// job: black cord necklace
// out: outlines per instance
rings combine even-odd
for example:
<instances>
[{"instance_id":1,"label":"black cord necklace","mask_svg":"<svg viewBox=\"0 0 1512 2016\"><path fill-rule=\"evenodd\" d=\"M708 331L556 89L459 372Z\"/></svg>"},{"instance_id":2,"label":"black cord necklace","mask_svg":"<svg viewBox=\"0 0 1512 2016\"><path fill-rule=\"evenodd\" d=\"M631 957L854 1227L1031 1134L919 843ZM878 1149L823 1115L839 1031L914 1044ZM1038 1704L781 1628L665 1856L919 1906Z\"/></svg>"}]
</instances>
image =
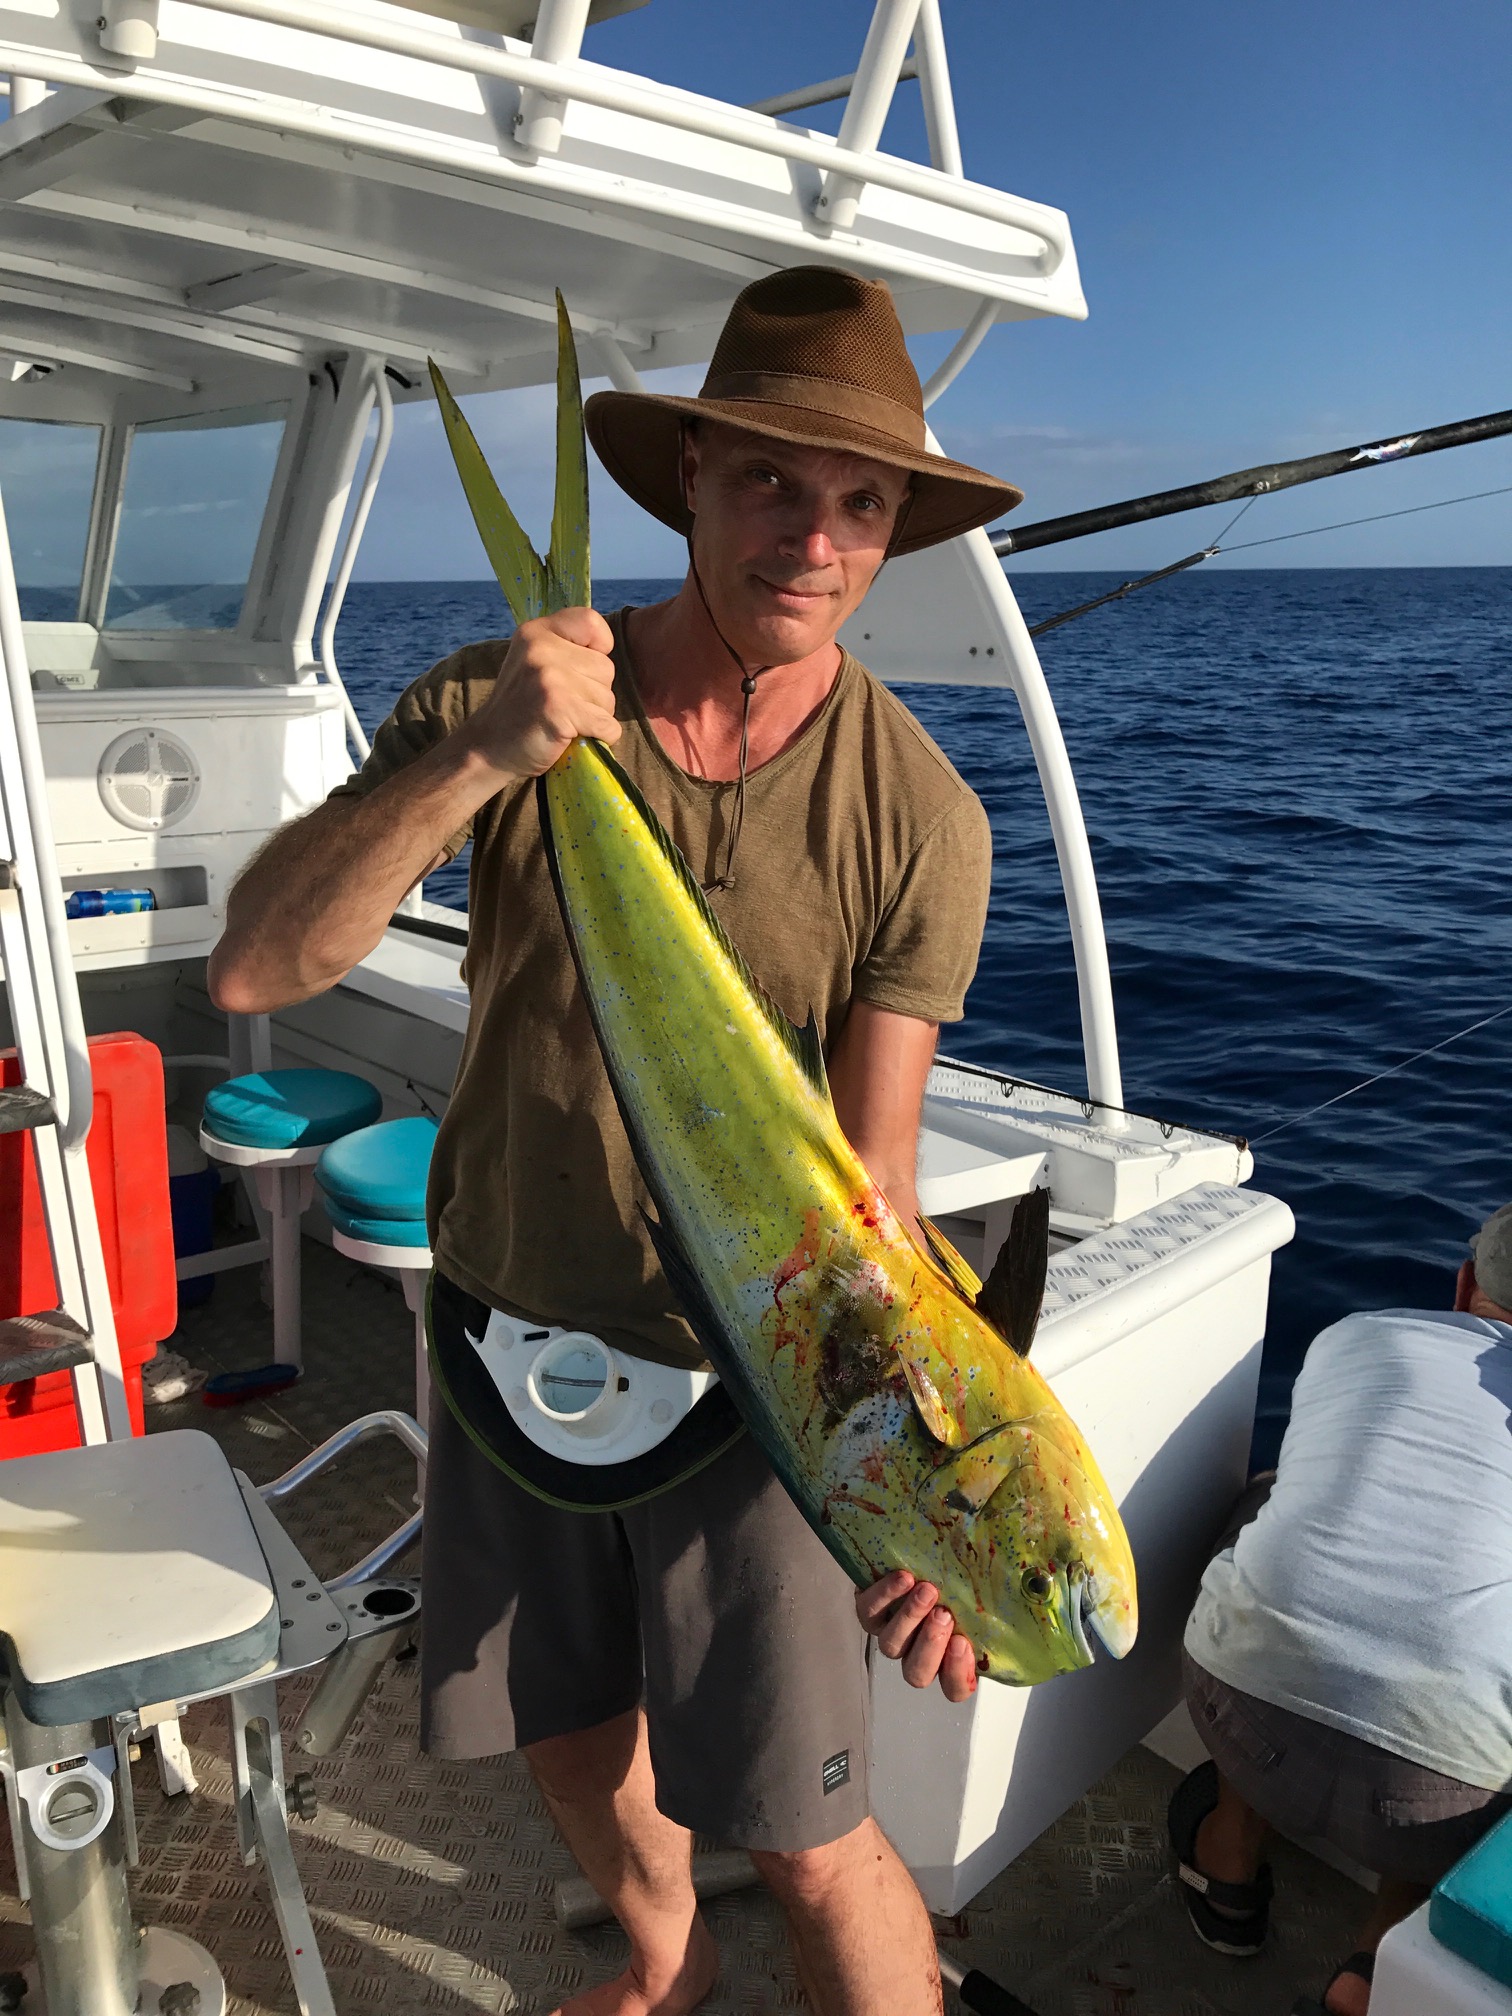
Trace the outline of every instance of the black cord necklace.
<instances>
[{"instance_id":1,"label":"black cord necklace","mask_svg":"<svg viewBox=\"0 0 1512 2016\"><path fill-rule=\"evenodd\" d=\"M725 861L722 873L702 885L705 894L729 890L735 886L734 865L745 817L749 748L749 726L752 700L756 692L758 679L772 669L771 665L750 669L727 640L713 615L694 556L691 537L688 542L690 572L711 628L741 673L743 705L735 802L727 831Z\"/></svg>"}]
</instances>

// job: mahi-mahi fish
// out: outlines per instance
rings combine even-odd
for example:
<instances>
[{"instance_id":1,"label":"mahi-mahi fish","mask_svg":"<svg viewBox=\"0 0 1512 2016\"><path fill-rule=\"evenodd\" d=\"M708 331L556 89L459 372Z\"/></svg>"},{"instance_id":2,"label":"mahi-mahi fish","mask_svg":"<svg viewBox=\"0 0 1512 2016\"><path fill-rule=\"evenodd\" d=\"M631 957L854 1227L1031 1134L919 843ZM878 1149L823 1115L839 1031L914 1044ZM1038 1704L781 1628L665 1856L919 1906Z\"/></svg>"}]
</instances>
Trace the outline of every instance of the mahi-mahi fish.
<instances>
[{"instance_id":1,"label":"mahi-mahi fish","mask_svg":"<svg viewBox=\"0 0 1512 2016\"><path fill-rule=\"evenodd\" d=\"M568 938L615 1098L657 1216L646 1227L693 1332L794 1502L858 1586L900 1567L935 1585L986 1676L1025 1685L1092 1663L1091 1631L1116 1658L1129 1651L1138 1625L1130 1547L1113 1498L1079 1432L1028 1357L1043 1294L1048 1244L1048 1193L1029 1192L985 1286L931 1225L904 1223L849 1143L832 1106L815 1022L798 1029L763 992L654 813L603 744L578 739L537 783L543 836ZM550 553L541 561L513 517L441 375L431 366L449 438L483 542L517 620L589 602L586 450L572 332L559 296L558 474Z\"/></svg>"}]
</instances>

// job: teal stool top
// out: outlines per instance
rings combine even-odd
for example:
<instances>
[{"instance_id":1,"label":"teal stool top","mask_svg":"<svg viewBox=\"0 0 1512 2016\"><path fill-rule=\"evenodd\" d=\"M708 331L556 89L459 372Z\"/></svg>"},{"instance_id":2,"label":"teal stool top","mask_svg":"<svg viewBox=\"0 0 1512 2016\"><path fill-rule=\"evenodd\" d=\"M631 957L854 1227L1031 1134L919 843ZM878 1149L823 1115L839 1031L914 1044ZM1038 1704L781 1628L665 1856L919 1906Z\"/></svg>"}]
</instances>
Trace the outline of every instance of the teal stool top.
<instances>
[{"instance_id":1,"label":"teal stool top","mask_svg":"<svg viewBox=\"0 0 1512 2016\"><path fill-rule=\"evenodd\" d=\"M430 1117L413 1116L362 1127L328 1146L316 1166L316 1181L330 1203L353 1220L418 1223L423 1233L429 1166L438 1126ZM344 1228L357 1238L375 1237L381 1243L384 1235ZM405 1241L390 1233L396 1243L425 1243Z\"/></svg>"},{"instance_id":2,"label":"teal stool top","mask_svg":"<svg viewBox=\"0 0 1512 2016\"><path fill-rule=\"evenodd\" d=\"M382 1095L370 1082L352 1073L320 1068L270 1070L230 1079L210 1090L204 1104L204 1124L211 1134L236 1146L277 1150L318 1146L375 1122L382 1111Z\"/></svg>"},{"instance_id":3,"label":"teal stool top","mask_svg":"<svg viewBox=\"0 0 1512 2016\"><path fill-rule=\"evenodd\" d=\"M353 1213L327 1194L324 1201L327 1215L335 1230L351 1239L367 1245L414 1248L417 1254L429 1248L429 1232L425 1218L405 1219L366 1217Z\"/></svg>"},{"instance_id":4,"label":"teal stool top","mask_svg":"<svg viewBox=\"0 0 1512 2016\"><path fill-rule=\"evenodd\" d=\"M1510 1814L1488 1833L1437 1885L1429 1904L1429 1929L1435 1938L1485 1974L1512 1988L1512 1818Z\"/></svg>"}]
</instances>

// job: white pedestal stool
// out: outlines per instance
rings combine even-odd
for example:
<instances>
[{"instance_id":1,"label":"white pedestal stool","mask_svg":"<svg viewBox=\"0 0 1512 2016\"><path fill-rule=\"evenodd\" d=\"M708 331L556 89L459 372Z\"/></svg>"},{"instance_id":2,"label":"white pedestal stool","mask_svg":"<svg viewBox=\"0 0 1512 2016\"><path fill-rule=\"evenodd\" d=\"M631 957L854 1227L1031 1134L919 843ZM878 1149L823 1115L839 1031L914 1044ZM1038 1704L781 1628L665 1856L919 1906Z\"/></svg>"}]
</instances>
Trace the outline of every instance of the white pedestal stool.
<instances>
[{"instance_id":1,"label":"white pedestal stool","mask_svg":"<svg viewBox=\"0 0 1512 2016\"><path fill-rule=\"evenodd\" d=\"M259 1198L269 1215L275 1362L299 1367L302 1363L300 1292L300 1220L312 1197L313 1170L324 1149L339 1137L371 1124L381 1112L382 1097L372 1083L352 1073L315 1068L270 1070L229 1079L207 1093L199 1141L212 1160L255 1173Z\"/></svg>"},{"instance_id":2,"label":"white pedestal stool","mask_svg":"<svg viewBox=\"0 0 1512 2016\"><path fill-rule=\"evenodd\" d=\"M430 1159L437 1132L435 1120L414 1115L355 1130L332 1144L320 1156L315 1175L333 1231L335 1249L365 1264L398 1272L415 1327L416 1418L423 1424L428 1420L429 1377L425 1316L425 1290L432 1263L424 1211Z\"/></svg>"}]
</instances>

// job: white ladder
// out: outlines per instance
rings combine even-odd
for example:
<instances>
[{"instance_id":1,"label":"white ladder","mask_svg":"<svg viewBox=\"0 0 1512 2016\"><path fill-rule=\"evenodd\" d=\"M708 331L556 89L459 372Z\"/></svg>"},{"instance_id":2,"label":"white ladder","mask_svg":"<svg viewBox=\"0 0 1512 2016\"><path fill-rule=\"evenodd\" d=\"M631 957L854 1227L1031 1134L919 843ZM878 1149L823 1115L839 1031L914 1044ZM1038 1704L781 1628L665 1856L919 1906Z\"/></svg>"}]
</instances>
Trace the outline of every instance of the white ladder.
<instances>
[{"instance_id":1,"label":"white ladder","mask_svg":"<svg viewBox=\"0 0 1512 2016\"><path fill-rule=\"evenodd\" d=\"M65 1369L71 1372L81 1440L93 1444L133 1433L85 1147L93 1105L92 1075L55 851L11 547L0 498L0 884L0 956L21 1072L20 1085L0 1088L0 1133L30 1132L58 1294L58 1307L45 1313L0 1320L0 1387Z\"/></svg>"}]
</instances>

